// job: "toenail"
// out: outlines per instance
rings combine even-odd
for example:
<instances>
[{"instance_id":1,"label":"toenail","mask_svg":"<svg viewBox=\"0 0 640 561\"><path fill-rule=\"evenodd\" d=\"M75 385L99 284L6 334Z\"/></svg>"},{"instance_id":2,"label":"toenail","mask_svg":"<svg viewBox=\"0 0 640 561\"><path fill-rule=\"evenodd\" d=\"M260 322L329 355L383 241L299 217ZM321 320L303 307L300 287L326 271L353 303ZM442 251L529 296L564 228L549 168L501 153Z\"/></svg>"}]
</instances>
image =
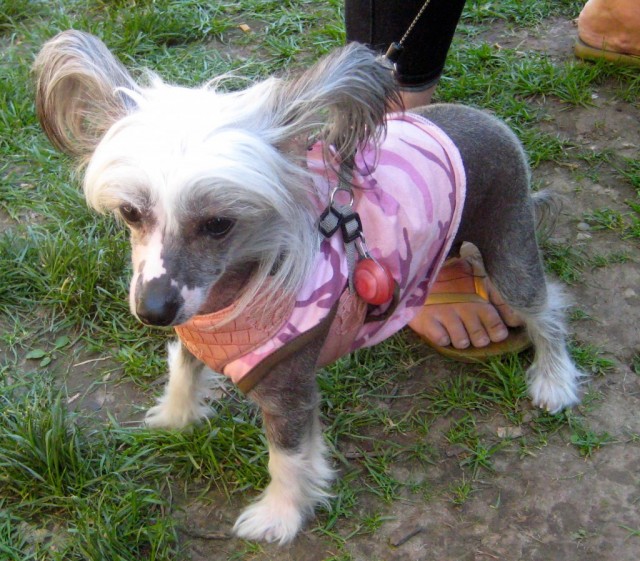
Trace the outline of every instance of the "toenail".
<instances>
[{"instance_id":1,"label":"toenail","mask_svg":"<svg viewBox=\"0 0 640 561\"><path fill-rule=\"evenodd\" d=\"M490 344L490 339L487 337L481 337L481 338L477 340L476 346L480 347L484 347Z\"/></svg>"},{"instance_id":2,"label":"toenail","mask_svg":"<svg viewBox=\"0 0 640 561\"><path fill-rule=\"evenodd\" d=\"M449 346L451 343L450 339L447 337L445 336L438 340L437 345L442 347Z\"/></svg>"},{"instance_id":3,"label":"toenail","mask_svg":"<svg viewBox=\"0 0 640 561\"><path fill-rule=\"evenodd\" d=\"M470 346L470 341L467 339L461 339L463 340L458 341L456 347L460 349L464 349Z\"/></svg>"},{"instance_id":4,"label":"toenail","mask_svg":"<svg viewBox=\"0 0 640 561\"><path fill-rule=\"evenodd\" d=\"M509 331L505 328L499 328L495 333L495 335L498 341L501 341L508 337Z\"/></svg>"}]
</instances>

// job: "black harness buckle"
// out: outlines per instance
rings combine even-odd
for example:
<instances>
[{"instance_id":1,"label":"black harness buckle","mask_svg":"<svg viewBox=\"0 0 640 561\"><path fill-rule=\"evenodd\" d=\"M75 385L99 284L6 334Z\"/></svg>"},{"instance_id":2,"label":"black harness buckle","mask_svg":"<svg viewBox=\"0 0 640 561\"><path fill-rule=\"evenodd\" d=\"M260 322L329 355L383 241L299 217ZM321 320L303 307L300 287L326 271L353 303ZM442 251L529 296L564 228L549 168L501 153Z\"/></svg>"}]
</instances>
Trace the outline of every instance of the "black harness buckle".
<instances>
[{"instance_id":1,"label":"black harness buckle","mask_svg":"<svg viewBox=\"0 0 640 561\"><path fill-rule=\"evenodd\" d=\"M350 207L343 207L339 209L333 206L329 206L320 216L319 225L319 230L327 239L341 229L344 244L348 244L360 238L362 234L362 225L360 217L358 213L353 211Z\"/></svg>"}]
</instances>

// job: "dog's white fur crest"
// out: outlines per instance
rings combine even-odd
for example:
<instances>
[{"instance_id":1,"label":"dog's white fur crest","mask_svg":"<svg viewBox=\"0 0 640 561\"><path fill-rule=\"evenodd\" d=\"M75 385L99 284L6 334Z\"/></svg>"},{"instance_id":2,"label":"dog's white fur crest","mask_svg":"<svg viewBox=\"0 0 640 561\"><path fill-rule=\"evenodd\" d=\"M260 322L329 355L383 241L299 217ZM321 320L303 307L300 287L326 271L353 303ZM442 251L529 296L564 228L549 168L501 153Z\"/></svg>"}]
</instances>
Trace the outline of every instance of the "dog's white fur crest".
<instances>
[{"instance_id":1,"label":"dog's white fur crest","mask_svg":"<svg viewBox=\"0 0 640 561\"><path fill-rule=\"evenodd\" d=\"M151 206L159 223L152 235L156 240L154 247L161 247L161 240L168 234L179 234L180 222L178 216L188 202L202 193L220 209L239 212L247 230L254 224L263 229L263 235L252 239L253 243L237 244L233 249L233 260L261 262L262 267L245 292L238 308L239 314L244 305L252 301L267 279L274 295L294 292L306 277L310 268L317 236L311 225L313 218L306 189L309 184L301 167L264 139L271 136L273 127L262 114L268 113L264 106L278 83L271 81L244 92L225 94L206 89L190 90L157 83L152 90L143 90L137 111L117 122L98 145L87 167L84 178L84 189L87 202L98 211L113 211L126 202L138 206ZM187 303L199 299L191 313L195 313L207 294L193 293ZM247 115L246 108L258 102L262 104L256 115ZM153 273L146 262L145 278L153 278ZM275 263L279 265L275 274L271 274ZM145 259L154 256L145 251Z\"/></svg>"},{"instance_id":2,"label":"dog's white fur crest","mask_svg":"<svg viewBox=\"0 0 640 561\"><path fill-rule=\"evenodd\" d=\"M326 144L335 146L338 154L352 154L357 146L380 134L386 108L398 98L388 69L378 62L368 49L355 44L335 52L293 80L270 78L242 91L228 93L216 91L217 81L196 89L167 85L154 76L147 87L138 84L98 38L72 29L56 36L44 45L34 64L37 78L37 112L45 131L56 147L77 157L80 164L87 164L83 186L88 204L100 211L113 211L125 203L162 212L163 236L176 232L180 223L176 216L199 192L214 198L216 212L233 210L241 215L244 231L256 230L251 240L240 239L228 253L235 262L252 262L260 264L235 305L236 316L260 293L277 303L298 290L309 272L318 242L304 168L300 164L309 136L321 132ZM302 152L291 148L302 145ZM180 323L188 320L182 313Z\"/></svg>"}]
</instances>

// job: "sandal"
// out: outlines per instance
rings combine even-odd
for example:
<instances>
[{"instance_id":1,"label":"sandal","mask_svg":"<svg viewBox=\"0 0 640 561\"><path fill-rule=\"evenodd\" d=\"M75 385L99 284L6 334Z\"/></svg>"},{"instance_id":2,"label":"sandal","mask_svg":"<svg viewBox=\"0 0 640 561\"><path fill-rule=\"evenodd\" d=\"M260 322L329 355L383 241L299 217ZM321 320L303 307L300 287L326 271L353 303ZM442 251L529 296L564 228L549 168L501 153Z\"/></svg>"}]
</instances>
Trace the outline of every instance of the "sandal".
<instances>
[{"instance_id":1,"label":"sandal","mask_svg":"<svg viewBox=\"0 0 640 561\"><path fill-rule=\"evenodd\" d=\"M631 54L627 54L602 48L593 47L584 42L582 39L578 38L574 47L574 52L577 57L582 59L594 61L602 60L623 65L636 66L640 66L640 56Z\"/></svg>"},{"instance_id":2,"label":"sandal","mask_svg":"<svg viewBox=\"0 0 640 561\"><path fill-rule=\"evenodd\" d=\"M532 343L525 327L508 327L509 333L507 338L499 342L492 342L483 347L476 347L472 346L462 349L455 348L453 345L443 346L436 345L424 335L414 329L420 338L440 354L458 361L471 363L476 362L482 362L494 357L510 353L519 353L531 347ZM481 265L473 259L468 259L473 269L474 292L441 292L429 294L423 306L423 310L432 305L460 303L490 303L487 285L488 280ZM450 266L455 259L449 261Z\"/></svg>"}]
</instances>

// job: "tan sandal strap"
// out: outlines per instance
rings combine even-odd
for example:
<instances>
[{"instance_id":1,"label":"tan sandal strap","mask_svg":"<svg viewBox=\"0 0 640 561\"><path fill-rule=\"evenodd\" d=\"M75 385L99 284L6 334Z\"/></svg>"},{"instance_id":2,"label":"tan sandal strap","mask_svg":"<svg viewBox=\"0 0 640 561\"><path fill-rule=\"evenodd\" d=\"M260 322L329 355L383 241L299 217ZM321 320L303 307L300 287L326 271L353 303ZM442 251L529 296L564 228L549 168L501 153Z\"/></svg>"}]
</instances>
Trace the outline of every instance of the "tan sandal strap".
<instances>
[{"instance_id":1,"label":"tan sandal strap","mask_svg":"<svg viewBox=\"0 0 640 561\"><path fill-rule=\"evenodd\" d=\"M589 60L597 61L601 59L609 62L632 66L640 66L640 56L638 55L623 53L604 49L591 46L579 39L574 46L574 52L577 57Z\"/></svg>"},{"instance_id":2,"label":"tan sandal strap","mask_svg":"<svg viewBox=\"0 0 640 561\"><path fill-rule=\"evenodd\" d=\"M487 299L478 294L472 293L435 293L428 296L425 302L425 306L441 304L466 303L487 303Z\"/></svg>"},{"instance_id":3,"label":"tan sandal strap","mask_svg":"<svg viewBox=\"0 0 640 561\"><path fill-rule=\"evenodd\" d=\"M486 276L478 276L474 275L474 283L476 294L485 301L489 302L489 297L487 289Z\"/></svg>"}]
</instances>

